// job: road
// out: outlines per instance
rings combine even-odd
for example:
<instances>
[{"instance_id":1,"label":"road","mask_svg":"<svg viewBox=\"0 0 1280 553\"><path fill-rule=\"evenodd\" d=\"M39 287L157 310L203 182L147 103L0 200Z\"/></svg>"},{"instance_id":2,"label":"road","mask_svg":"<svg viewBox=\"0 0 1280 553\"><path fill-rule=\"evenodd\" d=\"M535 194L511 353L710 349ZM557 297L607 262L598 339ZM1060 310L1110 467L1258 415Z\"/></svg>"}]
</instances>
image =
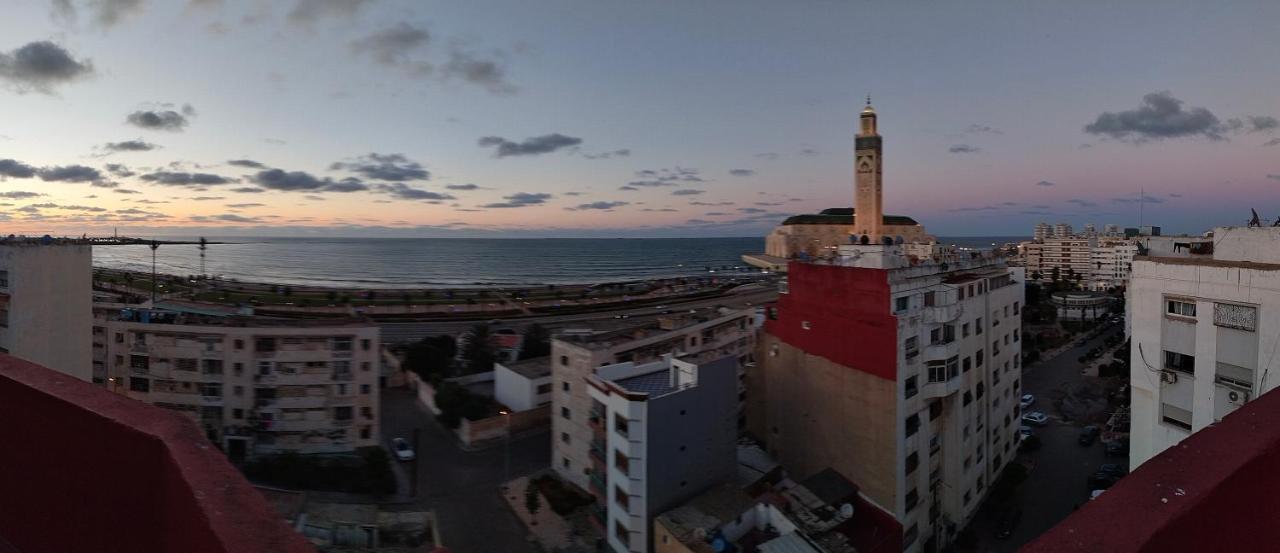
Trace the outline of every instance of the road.
<instances>
[{"instance_id":1,"label":"road","mask_svg":"<svg viewBox=\"0 0 1280 553\"><path fill-rule=\"evenodd\" d=\"M1042 411L1050 416L1049 425L1035 430L1043 444L1038 451L1019 454L1018 460L1031 467L1027 478L1016 492L1014 502L1024 512L1012 536L1004 541L995 539L1000 509L988 502L971 525L980 542L976 550L983 553L1011 553L1051 528L1089 500L1088 478L1102 463L1128 463L1127 457L1106 457L1101 442L1096 442L1091 446L1081 446L1076 442L1082 426L1106 415L1105 402L1097 399L1103 383L1099 378L1082 376L1078 359L1092 348L1100 346L1108 336L1122 331L1122 326L1116 325L1084 343L1076 346L1056 357L1023 370L1023 391L1037 396L1037 402L1027 411ZM1078 420L1064 420L1063 407Z\"/></svg>"},{"instance_id":2,"label":"road","mask_svg":"<svg viewBox=\"0 0 1280 553\"><path fill-rule=\"evenodd\" d=\"M385 444L396 436L412 440L414 428L419 429L418 461L399 464L404 471L416 470L418 478L417 500L424 506L435 510L440 525L442 542L455 553L485 553L498 551L514 553L536 553L537 549L526 539L527 532L499 495L499 485L507 479L504 463L505 447L499 446L472 452L464 451L457 447L453 433L436 422L433 416L416 402L412 393L404 389L383 389L382 394L382 434ZM514 437L510 443L510 478L528 474L550 466L550 438L547 430Z\"/></svg>"},{"instance_id":3,"label":"road","mask_svg":"<svg viewBox=\"0 0 1280 553\"><path fill-rule=\"evenodd\" d=\"M635 307L588 313L511 318L503 319L504 326L521 327L536 323L552 329L586 325L595 330L608 330L615 327L634 326L653 321L665 310L675 311L723 305L735 308L745 308L772 301L777 297L776 286L770 283L747 284L733 289L723 296L682 302L674 302L661 306ZM417 341L425 337L443 334L456 335L475 325L478 321L445 321L441 322L393 322L379 323L384 343L393 344ZM628 317L624 319L615 318L623 315Z\"/></svg>"}]
</instances>

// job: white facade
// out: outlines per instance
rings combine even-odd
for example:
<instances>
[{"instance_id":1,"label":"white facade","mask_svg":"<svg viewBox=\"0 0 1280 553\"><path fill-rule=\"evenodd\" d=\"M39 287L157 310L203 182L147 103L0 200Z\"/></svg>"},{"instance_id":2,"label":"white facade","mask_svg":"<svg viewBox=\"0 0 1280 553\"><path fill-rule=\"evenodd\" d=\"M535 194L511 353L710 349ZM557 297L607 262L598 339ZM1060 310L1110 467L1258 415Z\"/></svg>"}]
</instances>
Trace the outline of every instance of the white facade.
<instances>
[{"instance_id":1,"label":"white facade","mask_svg":"<svg viewBox=\"0 0 1280 553\"><path fill-rule=\"evenodd\" d=\"M183 413L193 418L234 459L258 453L348 453L359 447L379 445L379 382L382 350L377 325L363 321L287 321L241 317L199 317L158 310L123 310L113 314L105 312L96 324L103 330L94 334L104 352L112 391Z\"/></svg>"},{"instance_id":2,"label":"white facade","mask_svg":"<svg viewBox=\"0 0 1280 553\"><path fill-rule=\"evenodd\" d=\"M1054 237L1059 238L1071 238L1074 234L1071 224L1062 223L1054 224Z\"/></svg>"},{"instance_id":3,"label":"white facade","mask_svg":"<svg viewBox=\"0 0 1280 553\"><path fill-rule=\"evenodd\" d=\"M0 243L0 348L15 356L87 381L94 379L92 359L92 254L90 245L52 241L11 239Z\"/></svg>"},{"instance_id":4,"label":"white facade","mask_svg":"<svg viewBox=\"0 0 1280 553\"><path fill-rule=\"evenodd\" d=\"M1267 377L1279 368L1280 362L1273 354L1280 340L1280 228L1232 228L1215 228L1212 252L1191 255L1185 247L1167 251L1169 257L1140 257L1135 260L1127 304L1131 337L1131 462L1135 467L1231 412L1249 400L1276 387L1277 379Z\"/></svg>"},{"instance_id":5,"label":"white facade","mask_svg":"<svg viewBox=\"0 0 1280 553\"><path fill-rule=\"evenodd\" d=\"M494 399L515 411L525 411L551 403L552 390L550 360L547 356L535 359L510 363L494 363Z\"/></svg>"},{"instance_id":6,"label":"white facade","mask_svg":"<svg viewBox=\"0 0 1280 553\"><path fill-rule=\"evenodd\" d=\"M1133 259L1138 254L1138 245L1132 241L1120 240L1102 242L1091 250L1090 254L1092 265L1092 271L1089 277L1089 290L1103 291L1113 288L1126 286L1129 280Z\"/></svg>"},{"instance_id":7,"label":"white facade","mask_svg":"<svg viewBox=\"0 0 1280 553\"><path fill-rule=\"evenodd\" d=\"M1034 241L1039 242L1043 242L1045 239L1053 236L1053 227L1047 223L1041 222L1036 225L1034 231Z\"/></svg>"}]
</instances>

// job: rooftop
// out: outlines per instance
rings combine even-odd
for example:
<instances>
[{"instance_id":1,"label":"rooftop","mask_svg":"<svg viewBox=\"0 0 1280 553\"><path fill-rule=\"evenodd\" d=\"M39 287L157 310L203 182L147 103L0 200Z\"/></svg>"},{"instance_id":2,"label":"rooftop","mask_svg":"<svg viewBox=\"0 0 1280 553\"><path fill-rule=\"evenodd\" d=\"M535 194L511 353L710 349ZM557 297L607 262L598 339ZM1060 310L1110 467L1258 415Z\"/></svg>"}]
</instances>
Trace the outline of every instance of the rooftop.
<instances>
[{"instance_id":1,"label":"rooftop","mask_svg":"<svg viewBox=\"0 0 1280 553\"><path fill-rule=\"evenodd\" d=\"M659 396L673 390L669 370L665 367L660 367L653 372L629 377L613 381L618 385L628 391L639 393L645 393L651 396Z\"/></svg>"},{"instance_id":2,"label":"rooftop","mask_svg":"<svg viewBox=\"0 0 1280 553\"><path fill-rule=\"evenodd\" d=\"M20 454L0 456L0 542L8 541L10 551L78 551L143 553L180 551L195 553L311 552L315 550L288 526L190 419L171 411L133 400L52 370L5 355L0 357L0 444L19 445ZM121 531L130 528L146 531Z\"/></svg>"},{"instance_id":3,"label":"rooftop","mask_svg":"<svg viewBox=\"0 0 1280 553\"><path fill-rule=\"evenodd\" d=\"M1095 500L1087 502L1078 511L1020 550L1025 553L1059 553L1105 551L1116 553L1218 551L1272 551L1280 537L1280 526L1275 525L1275 513L1280 511L1280 474L1274 469L1280 462L1280 394L1272 392L1265 394L1144 463Z\"/></svg>"},{"instance_id":4,"label":"rooftop","mask_svg":"<svg viewBox=\"0 0 1280 553\"><path fill-rule=\"evenodd\" d=\"M501 363L501 365L526 378L533 379L549 376L552 372L550 356L540 357L522 360L512 363Z\"/></svg>"},{"instance_id":5,"label":"rooftop","mask_svg":"<svg viewBox=\"0 0 1280 553\"><path fill-rule=\"evenodd\" d=\"M823 224L834 225L853 225L855 220L855 209L851 208L827 208L816 214L804 214L792 216L783 221L783 225ZM907 226L920 224L911 217L898 215L884 215L881 222L885 225Z\"/></svg>"},{"instance_id":6,"label":"rooftop","mask_svg":"<svg viewBox=\"0 0 1280 553\"><path fill-rule=\"evenodd\" d=\"M702 324L712 322L717 323L751 315L751 310L731 310L726 308L708 307L662 317L656 321L621 329L602 332L586 333L565 333L554 335L556 340L594 350L605 349L645 339L658 338Z\"/></svg>"}]
</instances>

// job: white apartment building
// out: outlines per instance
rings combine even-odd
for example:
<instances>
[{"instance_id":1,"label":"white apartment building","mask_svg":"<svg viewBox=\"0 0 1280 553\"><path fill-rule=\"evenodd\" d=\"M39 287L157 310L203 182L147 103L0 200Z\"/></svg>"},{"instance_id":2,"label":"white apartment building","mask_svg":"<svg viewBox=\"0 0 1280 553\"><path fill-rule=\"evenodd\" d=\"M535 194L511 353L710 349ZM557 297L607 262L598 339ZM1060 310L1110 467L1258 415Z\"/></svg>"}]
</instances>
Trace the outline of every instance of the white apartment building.
<instances>
[{"instance_id":1,"label":"white apartment building","mask_svg":"<svg viewBox=\"0 0 1280 553\"><path fill-rule=\"evenodd\" d=\"M1002 469L1016 456L1020 409L1020 316L1024 290L1023 269L1006 267L1000 257L948 256L937 262L910 261L896 246L842 246L838 260L828 264L792 262L786 293L782 294L760 337L759 369L748 374L750 431L799 480L831 468L857 485L862 496L893 516L902 524L905 552L943 550L969 522Z\"/></svg>"},{"instance_id":2,"label":"white apartment building","mask_svg":"<svg viewBox=\"0 0 1280 553\"><path fill-rule=\"evenodd\" d=\"M1275 388L1280 379L1268 378L1280 364L1274 353L1280 345L1280 228L1227 227L1214 229L1212 238L1169 238L1152 244L1151 254L1135 258L1127 305L1131 337L1131 380L1132 388L1130 461L1135 467L1237 409L1240 405Z\"/></svg>"},{"instance_id":3,"label":"white apartment building","mask_svg":"<svg viewBox=\"0 0 1280 553\"><path fill-rule=\"evenodd\" d=\"M1054 238L1069 238L1075 235L1072 226L1066 223L1058 223L1054 225Z\"/></svg>"},{"instance_id":4,"label":"white apartment building","mask_svg":"<svg viewBox=\"0 0 1280 553\"><path fill-rule=\"evenodd\" d=\"M1113 288L1126 286L1129 280L1133 259L1138 253L1139 247L1134 241L1119 239L1102 239L1090 252L1092 268L1089 278L1088 289L1098 291L1105 291Z\"/></svg>"},{"instance_id":5,"label":"white apartment building","mask_svg":"<svg viewBox=\"0 0 1280 553\"><path fill-rule=\"evenodd\" d=\"M1043 242L1045 239L1053 236L1053 227L1047 223L1041 222L1035 226L1033 238L1035 242Z\"/></svg>"},{"instance_id":6,"label":"white apartment building","mask_svg":"<svg viewBox=\"0 0 1280 553\"><path fill-rule=\"evenodd\" d=\"M1039 249L1040 262L1036 265L1027 264L1027 271L1040 274L1040 280L1047 282L1053 279L1054 272L1056 268L1059 280L1084 285L1093 273L1092 250L1097 244L1096 238L1070 237L1055 237L1044 240Z\"/></svg>"},{"instance_id":7,"label":"white apartment building","mask_svg":"<svg viewBox=\"0 0 1280 553\"><path fill-rule=\"evenodd\" d=\"M702 309L695 313L661 317L656 324L601 333L560 334L552 339L552 463L559 476L583 489L588 489L592 465L589 455L589 446L593 433L589 420L592 401L587 391L586 379L603 366L627 362L644 363L660 359L663 354L673 354L691 363L703 363L727 357L734 357L739 377L737 389L740 410L746 395L744 367L751 362L755 341L752 310ZM746 422L739 416L741 427Z\"/></svg>"},{"instance_id":8,"label":"white apartment building","mask_svg":"<svg viewBox=\"0 0 1280 553\"><path fill-rule=\"evenodd\" d=\"M257 454L288 452L309 453L339 453L379 444L378 422L381 351L378 327L367 320L291 320L166 309L103 309L96 322L95 347L102 349L110 379L109 388L124 395L189 415L236 461Z\"/></svg>"},{"instance_id":9,"label":"white apartment building","mask_svg":"<svg viewBox=\"0 0 1280 553\"><path fill-rule=\"evenodd\" d=\"M37 239L11 237L0 241L0 351L45 366L86 381L104 378L93 372L91 339L92 313L92 254L90 245L79 241L47 238Z\"/></svg>"},{"instance_id":10,"label":"white apartment building","mask_svg":"<svg viewBox=\"0 0 1280 553\"><path fill-rule=\"evenodd\" d=\"M736 471L737 360L732 356L700 365L676 359L668 353L656 361L640 364L629 362L601 367L585 380L592 403L589 421L593 431L589 451L594 466L589 478L591 492L598 499L594 519L602 526L610 550L616 553L652 552L652 518L716 485L732 479Z\"/></svg>"}]
</instances>

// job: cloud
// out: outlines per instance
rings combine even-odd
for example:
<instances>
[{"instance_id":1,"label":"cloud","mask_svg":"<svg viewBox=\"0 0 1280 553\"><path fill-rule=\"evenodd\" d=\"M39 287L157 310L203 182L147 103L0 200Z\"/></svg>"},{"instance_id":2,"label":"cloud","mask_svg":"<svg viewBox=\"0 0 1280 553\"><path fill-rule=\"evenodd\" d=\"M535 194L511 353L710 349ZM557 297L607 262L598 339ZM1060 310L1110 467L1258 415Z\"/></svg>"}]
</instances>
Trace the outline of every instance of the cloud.
<instances>
[{"instance_id":1,"label":"cloud","mask_svg":"<svg viewBox=\"0 0 1280 553\"><path fill-rule=\"evenodd\" d=\"M236 180L214 174L204 173L174 172L161 171L141 175L139 178L144 181L162 185L177 186L206 186L227 184L237 182Z\"/></svg>"},{"instance_id":2,"label":"cloud","mask_svg":"<svg viewBox=\"0 0 1280 553\"><path fill-rule=\"evenodd\" d=\"M655 187L676 186L682 182L706 182L699 175L699 169L677 167L673 169L643 170L636 171L635 175L643 180L630 181L626 186L635 187Z\"/></svg>"},{"instance_id":3,"label":"cloud","mask_svg":"<svg viewBox=\"0 0 1280 553\"><path fill-rule=\"evenodd\" d=\"M477 184L466 183L468 184L454 184L446 185L445 188L450 190L467 191L476 190L480 188Z\"/></svg>"},{"instance_id":4,"label":"cloud","mask_svg":"<svg viewBox=\"0 0 1280 553\"><path fill-rule=\"evenodd\" d=\"M679 196L701 195L706 192L702 190L690 189L680 189L672 192L672 195Z\"/></svg>"},{"instance_id":5,"label":"cloud","mask_svg":"<svg viewBox=\"0 0 1280 553\"><path fill-rule=\"evenodd\" d=\"M247 223L261 223L262 219L251 217L247 217L235 214L219 214L221 215L203 216L198 215L189 217L192 222L216 222L220 221L224 222Z\"/></svg>"},{"instance_id":6,"label":"cloud","mask_svg":"<svg viewBox=\"0 0 1280 553\"><path fill-rule=\"evenodd\" d=\"M703 214L706 216L724 216L729 215L729 213L723 212L707 212Z\"/></svg>"},{"instance_id":7,"label":"cloud","mask_svg":"<svg viewBox=\"0 0 1280 553\"><path fill-rule=\"evenodd\" d=\"M631 149L618 149L616 150L603 152L595 154L583 154L583 157L590 159L608 159L614 157L629 157L631 153Z\"/></svg>"},{"instance_id":8,"label":"cloud","mask_svg":"<svg viewBox=\"0 0 1280 553\"><path fill-rule=\"evenodd\" d=\"M1246 116L1249 123L1249 132L1269 132L1280 127L1280 120L1274 117L1268 116Z\"/></svg>"},{"instance_id":9,"label":"cloud","mask_svg":"<svg viewBox=\"0 0 1280 553\"><path fill-rule=\"evenodd\" d=\"M198 196L189 198L194 201L205 201L222 200L226 198L222 196Z\"/></svg>"},{"instance_id":10,"label":"cloud","mask_svg":"<svg viewBox=\"0 0 1280 553\"><path fill-rule=\"evenodd\" d=\"M1273 146L1280 145L1280 137L1278 137L1269 140L1262 145L1264 146Z\"/></svg>"},{"instance_id":11,"label":"cloud","mask_svg":"<svg viewBox=\"0 0 1280 553\"><path fill-rule=\"evenodd\" d=\"M143 129L175 132L179 132L185 129L189 123L188 116L173 110L140 110L129 114L126 118L127 123Z\"/></svg>"},{"instance_id":12,"label":"cloud","mask_svg":"<svg viewBox=\"0 0 1280 553\"><path fill-rule=\"evenodd\" d=\"M434 67L428 62L411 59L411 55L427 46L431 38L428 31L404 22L397 25L376 31L364 37L351 42L349 46L353 53L361 55L367 54L373 61L385 66L404 69L412 76L419 77L428 75Z\"/></svg>"},{"instance_id":13,"label":"cloud","mask_svg":"<svg viewBox=\"0 0 1280 553\"><path fill-rule=\"evenodd\" d=\"M383 154L371 153L351 162L338 162L331 164L330 169L335 170L345 169L358 174L369 179L398 182L430 179L430 172L424 169L420 164L409 159L402 154Z\"/></svg>"},{"instance_id":14,"label":"cloud","mask_svg":"<svg viewBox=\"0 0 1280 553\"><path fill-rule=\"evenodd\" d=\"M782 202L754 202L754 205L759 206L771 207L784 205Z\"/></svg>"},{"instance_id":15,"label":"cloud","mask_svg":"<svg viewBox=\"0 0 1280 553\"><path fill-rule=\"evenodd\" d=\"M1050 181L1044 180L1042 180L1035 183L1038 186L1047 187L1054 186L1057 184L1055 183Z\"/></svg>"},{"instance_id":16,"label":"cloud","mask_svg":"<svg viewBox=\"0 0 1280 553\"><path fill-rule=\"evenodd\" d=\"M582 192L572 191L571 192L567 192L563 193L563 195L568 196L579 196L586 195Z\"/></svg>"},{"instance_id":17,"label":"cloud","mask_svg":"<svg viewBox=\"0 0 1280 553\"><path fill-rule=\"evenodd\" d=\"M238 187L230 190L231 192L242 193L261 193L265 191L265 189L256 187Z\"/></svg>"},{"instance_id":18,"label":"cloud","mask_svg":"<svg viewBox=\"0 0 1280 553\"><path fill-rule=\"evenodd\" d=\"M511 156L532 155L539 155L554 152L561 149L580 145L584 141L580 138L574 137L556 133L527 138L521 142L514 142L498 136L488 136L478 139L478 145L482 147L497 146L493 156L499 158Z\"/></svg>"},{"instance_id":19,"label":"cloud","mask_svg":"<svg viewBox=\"0 0 1280 553\"><path fill-rule=\"evenodd\" d=\"M580 204L575 207L565 208L568 210L612 210L618 207L629 205L629 202L623 201L597 201L595 202Z\"/></svg>"},{"instance_id":20,"label":"cloud","mask_svg":"<svg viewBox=\"0 0 1280 553\"><path fill-rule=\"evenodd\" d=\"M117 142L108 142L102 146L103 150L111 153L124 152L151 151L160 148L160 146L139 139Z\"/></svg>"},{"instance_id":21,"label":"cloud","mask_svg":"<svg viewBox=\"0 0 1280 553\"><path fill-rule=\"evenodd\" d=\"M1003 134L1003 131L986 125L972 124L964 129L963 134L988 134L999 135Z\"/></svg>"},{"instance_id":22,"label":"cloud","mask_svg":"<svg viewBox=\"0 0 1280 553\"><path fill-rule=\"evenodd\" d=\"M748 177L754 175L756 171L749 169L730 169L729 172L730 175L740 177Z\"/></svg>"},{"instance_id":23,"label":"cloud","mask_svg":"<svg viewBox=\"0 0 1280 553\"><path fill-rule=\"evenodd\" d=\"M51 95L56 87L90 76L94 71L92 62L88 60L77 60L65 49L51 41L35 41L27 44L7 53L0 51L0 80L19 93L33 91Z\"/></svg>"},{"instance_id":24,"label":"cloud","mask_svg":"<svg viewBox=\"0 0 1280 553\"><path fill-rule=\"evenodd\" d=\"M234 209L244 209L249 208L260 207L265 206L265 204L259 203L238 203L234 204L226 204L226 207Z\"/></svg>"},{"instance_id":25,"label":"cloud","mask_svg":"<svg viewBox=\"0 0 1280 553\"><path fill-rule=\"evenodd\" d=\"M1068 199L1066 203L1071 203L1083 208L1093 208L1098 207L1098 204L1094 202L1082 199Z\"/></svg>"},{"instance_id":26,"label":"cloud","mask_svg":"<svg viewBox=\"0 0 1280 553\"><path fill-rule=\"evenodd\" d=\"M714 224L716 222L710 220L700 219L695 218L693 219L687 219L686 224L697 225Z\"/></svg>"},{"instance_id":27,"label":"cloud","mask_svg":"<svg viewBox=\"0 0 1280 553\"><path fill-rule=\"evenodd\" d=\"M124 178L135 176L137 174L124 165L116 163L110 163L103 166L105 169L114 176Z\"/></svg>"},{"instance_id":28,"label":"cloud","mask_svg":"<svg viewBox=\"0 0 1280 553\"><path fill-rule=\"evenodd\" d=\"M526 193L522 192L502 197L506 200L506 202L492 203L478 206L484 208L517 208L543 204L554 196L550 194L544 193Z\"/></svg>"},{"instance_id":29,"label":"cloud","mask_svg":"<svg viewBox=\"0 0 1280 553\"><path fill-rule=\"evenodd\" d=\"M985 206L951 208L946 211L953 212L972 212L991 211L1000 209L999 207L990 205Z\"/></svg>"},{"instance_id":30,"label":"cloud","mask_svg":"<svg viewBox=\"0 0 1280 553\"><path fill-rule=\"evenodd\" d=\"M248 168L261 169L265 169L266 165L257 161L246 159L237 159L233 160L229 160L226 162L230 165Z\"/></svg>"},{"instance_id":31,"label":"cloud","mask_svg":"<svg viewBox=\"0 0 1280 553\"><path fill-rule=\"evenodd\" d=\"M456 198L451 195L428 191L414 188L402 183L397 182L390 184L374 184L374 190L402 199L417 200L451 200Z\"/></svg>"},{"instance_id":32,"label":"cloud","mask_svg":"<svg viewBox=\"0 0 1280 553\"><path fill-rule=\"evenodd\" d=\"M303 197L306 199L316 201L325 201L328 199L321 196L313 195L304 195Z\"/></svg>"},{"instance_id":33,"label":"cloud","mask_svg":"<svg viewBox=\"0 0 1280 553\"><path fill-rule=\"evenodd\" d=\"M746 207L742 208L738 208L737 211L748 214L754 214L767 213L768 211L764 209L757 208L751 207Z\"/></svg>"},{"instance_id":34,"label":"cloud","mask_svg":"<svg viewBox=\"0 0 1280 553\"><path fill-rule=\"evenodd\" d=\"M1144 96L1141 105L1135 109L1116 112L1102 112L1095 121L1084 126L1084 132L1133 143L1139 143L1174 138L1201 136L1213 140L1225 140L1224 134L1233 126L1224 124L1206 108L1200 107L1183 108L1183 101L1174 97L1168 92L1154 92Z\"/></svg>"},{"instance_id":35,"label":"cloud","mask_svg":"<svg viewBox=\"0 0 1280 553\"><path fill-rule=\"evenodd\" d=\"M0 179L11 178L31 178L35 176L37 171L34 167L12 159L0 159Z\"/></svg>"},{"instance_id":36,"label":"cloud","mask_svg":"<svg viewBox=\"0 0 1280 553\"><path fill-rule=\"evenodd\" d=\"M368 4L372 3L372 0L298 0L293 9L288 14L288 19L294 23L308 25L323 18L349 19L355 16L361 8Z\"/></svg>"},{"instance_id":37,"label":"cloud","mask_svg":"<svg viewBox=\"0 0 1280 553\"><path fill-rule=\"evenodd\" d=\"M307 191L318 192L322 191L339 192L351 192L363 190L367 190L368 186L361 183L358 179L350 178L337 181L327 178L322 179L301 171L285 171L278 168L261 171L252 177L253 182L265 189L288 191Z\"/></svg>"},{"instance_id":38,"label":"cloud","mask_svg":"<svg viewBox=\"0 0 1280 553\"><path fill-rule=\"evenodd\" d=\"M972 145L964 144L958 144L951 146L948 150L949 152L955 154L962 154L977 153L981 151L980 148Z\"/></svg>"},{"instance_id":39,"label":"cloud","mask_svg":"<svg viewBox=\"0 0 1280 553\"><path fill-rule=\"evenodd\" d=\"M640 211L647 212L678 212L679 210L672 208L645 208Z\"/></svg>"},{"instance_id":40,"label":"cloud","mask_svg":"<svg viewBox=\"0 0 1280 553\"><path fill-rule=\"evenodd\" d=\"M39 169L37 173L41 180L49 182L90 182L103 180L103 176L99 170L93 168L80 165L70 165L68 166L59 166L47 167Z\"/></svg>"},{"instance_id":41,"label":"cloud","mask_svg":"<svg viewBox=\"0 0 1280 553\"><path fill-rule=\"evenodd\" d=\"M730 206L735 205L735 202L727 201L717 202L713 202L691 201L688 205L695 206Z\"/></svg>"},{"instance_id":42,"label":"cloud","mask_svg":"<svg viewBox=\"0 0 1280 553\"><path fill-rule=\"evenodd\" d=\"M473 54L455 49L450 55L450 59L444 64L442 72L445 78L457 78L472 84L482 86L494 94L501 95L513 94L517 91L516 87L506 81L505 69L498 61L478 58Z\"/></svg>"},{"instance_id":43,"label":"cloud","mask_svg":"<svg viewBox=\"0 0 1280 553\"><path fill-rule=\"evenodd\" d=\"M765 152L761 153L753 154L754 158L769 160L775 160L779 158L780 154L773 152Z\"/></svg>"},{"instance_id":44,"label":"cloud","mask_svg":"<svg viewBox=\"0 0 1280 553\"><path fill-rule=\"evenodd\" d=\"M1280 181L1280 174L1267 174L1265 178Z\"/></svg>"},{"instance_id":45,"label":"cloud","mask_svg":"<svg viewBox=\"0 0 1280 553\"><path fill-rule=\"evenodd\" d=\"M1140 198L1126 197L1111 198L1112 203L1113 202L1125 204L1139 203L1139 202L1151 204L1160 204L1165 202L1165 198L1156 197L1148 195L1144 195Z\"/></svg>"},{"instance_id":46,"label":"cloud","mask_svg":"<svg viewBox=\"0 0 1280 553\"><path fill-rule=\"evenodd\" d=\"M799 151L799 155L806 156L817 156L823 153L813 148L804 148Z\"/></svg>"},{"instance_id":47,"label":"cloud","mask_svg":"<svg viewBox=\"0 0 1280 553\"><path fill-rule=\"evenodd\" d=\"M113 192L121 194L140 194L141 192L135 190L119 188L114 188Z\"/></svg>"},{"instance_id":48,"label":"cloud","mask_svg":"<svg viewBox=\"0 0 1280 553\"><path fill-rule=\"evenodd\" d=\"M627 185L626 185L618 187L620 191L637 191L640 189L633 186Z\"/></svg>"},{"instance_id":49,"label":"cloud","mask_svg":"<svg viewBox=\"0 0 1280 553\"><path fill-rule=\"evenodd\" d=\"M94 13L93 19L95 23L103 27L112 27L128 17L141 12L144 2L143 0L97 0L89 4Z\"/></svg>"},{"instance_id":50,"label":"cloud","mask_svg":"<svg viewBox=\"0 0 1280 553\"><path fill-rule=\"evenodd\" d=\"M23 199L43 196L44 194L34 192L22 191L6 191L4 192L0 192L0 198L13 199Z\"/></svg>"}]
</instances>

